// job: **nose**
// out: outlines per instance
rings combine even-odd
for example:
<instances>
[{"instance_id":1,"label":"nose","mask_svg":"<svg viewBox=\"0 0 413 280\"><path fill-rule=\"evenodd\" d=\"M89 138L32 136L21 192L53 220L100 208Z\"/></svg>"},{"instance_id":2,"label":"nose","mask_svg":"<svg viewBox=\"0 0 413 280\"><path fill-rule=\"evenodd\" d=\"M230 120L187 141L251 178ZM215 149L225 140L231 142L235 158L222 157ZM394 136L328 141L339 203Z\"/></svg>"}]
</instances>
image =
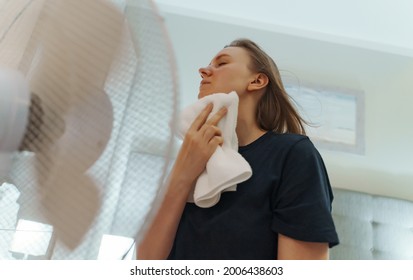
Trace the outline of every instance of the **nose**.
<instances>
[{"instance_id":1,"label":"nose","mask_svg":"<svg viewBox=\"0 0 413 280\"><path fill-rule=\"evenodd\" d=\"M199 68L198 72L199 72L202 78L204 78L210 76L212 74L210 66L206 66L208 67L203 67Z\"/></svg>"}]
</instances>

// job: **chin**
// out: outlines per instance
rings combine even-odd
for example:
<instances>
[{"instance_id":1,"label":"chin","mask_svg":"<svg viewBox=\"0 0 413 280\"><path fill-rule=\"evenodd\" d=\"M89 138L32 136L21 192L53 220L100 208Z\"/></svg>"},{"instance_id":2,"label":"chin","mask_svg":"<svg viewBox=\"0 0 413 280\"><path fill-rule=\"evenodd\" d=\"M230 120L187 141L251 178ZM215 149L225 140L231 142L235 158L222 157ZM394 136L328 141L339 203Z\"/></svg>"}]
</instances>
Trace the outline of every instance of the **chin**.
<instances>
[{"instance_id":1,"label":"chin","mask_svg":"<svg viewBox=\"0 0 413 280\"><path fill-rule=\"evenodd\" d=\"M232 92L232 90L230 91L221 91L207 92L203 91L205 92L200 91L198 95L198 99L200 99L207 96L217 93L223 93L230 94L228 93Z\"/></svg>"},{"instance_id":2,"label":"chin","mask_svg":"<svg viewBox=\"0 0 413 280\"><path fill-rule=\"evenodd\" d=\"M206 96L213 94L212 92L199 92L198 97L198 99L200 99Z\"/></svg>"}]
</instances>

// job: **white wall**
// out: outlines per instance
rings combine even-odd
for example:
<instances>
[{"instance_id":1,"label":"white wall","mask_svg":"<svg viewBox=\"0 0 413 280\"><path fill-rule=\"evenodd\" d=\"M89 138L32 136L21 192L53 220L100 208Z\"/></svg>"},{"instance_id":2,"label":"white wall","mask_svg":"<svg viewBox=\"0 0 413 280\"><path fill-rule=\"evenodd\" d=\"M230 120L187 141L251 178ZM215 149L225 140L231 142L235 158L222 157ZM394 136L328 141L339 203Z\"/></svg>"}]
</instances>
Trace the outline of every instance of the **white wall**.
<instances>
[{"instance_id":1,"label":"white wall","mask_svg":"<svg viewBox=\"0 0 413 280\"><path fill-rule=\"evenodd\" d=\"M413 17L409 16L413 8L413 1L324 1L320 0L314 1L267 1L263 0L247 1L225 1L213 0L209 1L157 0L161 14L164 18L175 50L180 80L182 107L196 100L200 78L197 69L208 63L215 53L232 40L239 37L248 37L259 43L276 61L283 73L291 73L302 81L319 86L335 87L363 92L365 98L364 115L364 129L365 151L363 155L320 149L329 171L332 183L336 187L413 200L413 147L410 143L413 138L411 103L413 105L413 41L410 30L413 25Z\"/></svg>"},{"instance_id":2,"label":"white wall","mask_svg":"<svg viewBox=\"0 0 413 280\"><path fill-rule=\"evenodd\" d=\"M196 17L235 23L240 23L240 20L265 28L269 28L274 30L287 28L289 33L299 35L332 40L339 42L352 41L352 45L366 46L382 50L413 56L413 40L411 36L413 24L413 19L411 11L413 11L413 2L409 0L338 0L334 1L328 0L291 0L287 1L281 0L211 0L207 1L195 0L155 0L162 10L179 12Z\"/></svg>"}]
</instances>

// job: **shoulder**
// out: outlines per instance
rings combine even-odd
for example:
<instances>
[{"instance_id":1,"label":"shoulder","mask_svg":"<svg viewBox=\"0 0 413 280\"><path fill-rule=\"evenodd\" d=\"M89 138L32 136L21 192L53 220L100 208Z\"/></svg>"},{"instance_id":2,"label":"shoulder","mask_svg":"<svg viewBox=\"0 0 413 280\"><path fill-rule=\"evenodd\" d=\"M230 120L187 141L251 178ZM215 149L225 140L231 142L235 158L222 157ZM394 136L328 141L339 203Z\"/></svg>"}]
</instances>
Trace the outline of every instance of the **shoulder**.
<instances>
[{"instance_id":1,"label":"shoulder","mask_svg":"<svg viewBox=\"0 0 413 280\"><path fill-rule=\"evenodd\" d=\"M305 135L297 134L286 133L282 134L274 132L269 132L271 136L272 139L287 144L294 144L301 141L305 140L309 140L309 137Z\"/></svg>"},{"instance_id":2,"label":"shoulder","mask_svg":"<svg viewBox=\"0 0 413 280\"><path fill-rule=\"evenodd\" d=\"M270 131L250 145L240 148L239 152L250 162L255 162L253 161L271 163L277 166L281 166L290 159L294 161L294 160L307 157L306 155L314 155L318 153L308 136L297 134L281 134Z\"/></svg>"},{"instance_id":3,"label":"shoulder","mask_svg":"<svg viewBox=\"0 0 413 280\"><path fill-rule=\"evenodd\" d=\"M287 161L291 160L295 162L314 161L318 161L322 160L319 152L309 137L304 135L296 134L278 134L272 132L271 139L271 145L275 147L280 153L284 155L285 160Z\"/></svg>"},{"instance_id":4,"label":"shoulder","mask_svg":"<svg viewBox=\"0 0 413 280\"><path fill-rule=\"evenodd\" d=\"M269 132L271 133L270 138L270 142L273 146L274 145L283 150L311 150L315 149L315 147L309 137L305 135L295 134L280 134L273 132Z\"/></svg>"}]
</instances>

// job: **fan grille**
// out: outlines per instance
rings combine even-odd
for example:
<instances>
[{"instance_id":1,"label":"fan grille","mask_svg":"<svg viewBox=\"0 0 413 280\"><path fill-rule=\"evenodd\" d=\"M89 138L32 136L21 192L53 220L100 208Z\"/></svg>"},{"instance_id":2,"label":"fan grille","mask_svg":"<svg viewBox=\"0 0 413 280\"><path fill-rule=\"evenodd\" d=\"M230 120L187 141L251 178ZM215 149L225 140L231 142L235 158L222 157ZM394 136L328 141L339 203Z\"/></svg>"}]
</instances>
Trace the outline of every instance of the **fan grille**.
<instances>
[{"instance_id":1,"label":"fan grille","mask_svg":"<svg viewBox=\"0 0 413 280\"><path fill-rule=\"evenodd\" d=\"M20 36L10 30L0 45L2 49L13 49L13 42L27 42L19 63L15 64L27 76L32 93L31 120L20 152L16 154L8 184L4 184L0 189L12 189L18 192L19 198L13 204L11 196L0 193L0 207L8 202L5 214L14 221L0 228L0 243L8 245L0 255L4 258L75 259L95 259L101 257L120 258L126 254L131 245L111 254L103 241L108 235L138 240L163 193L162 184L170 162L173 139L170 126L174 123L177 99L176 73L172 50L161 20L152 1L136 1L124 2L117 7L105 1L88 0L44 1L29 39L10 40L7 36ZM30 1L25 0L27 8L18 21L33 16L31 12L38 5L27 6ZM35 237L43 236L44 243L34 242Z\"/></svg>"}]
</instances>

